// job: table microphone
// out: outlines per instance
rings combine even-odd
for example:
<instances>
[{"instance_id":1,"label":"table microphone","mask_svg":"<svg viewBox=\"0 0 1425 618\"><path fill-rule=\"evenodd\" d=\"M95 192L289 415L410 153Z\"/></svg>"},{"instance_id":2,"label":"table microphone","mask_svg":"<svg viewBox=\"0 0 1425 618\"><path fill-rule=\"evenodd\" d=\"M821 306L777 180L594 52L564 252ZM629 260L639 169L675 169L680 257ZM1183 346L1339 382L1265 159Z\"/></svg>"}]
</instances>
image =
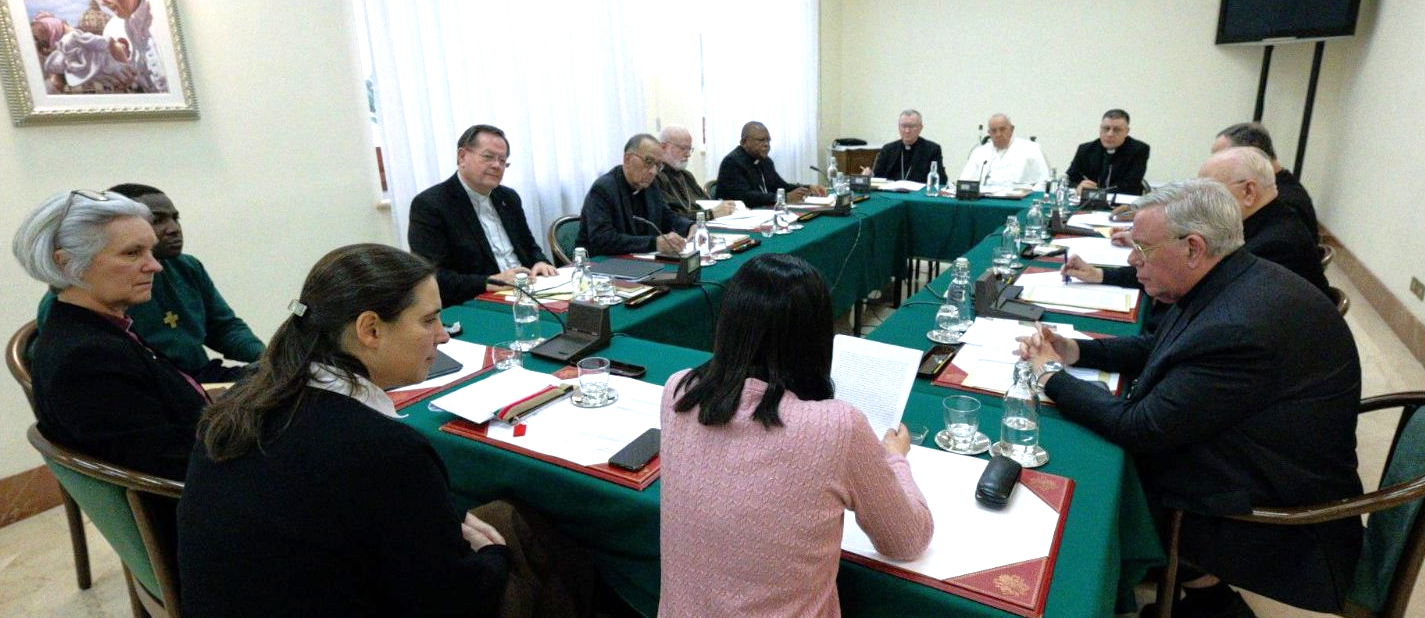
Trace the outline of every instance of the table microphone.
<instances>
[{"instance_id":1,"label":"table microphone","mask_svg":"<svg viewBox=\"0 0 1425 618\"><path fill-rule=\"evenodd\" d=\"M987 158L982 164L982 169L983 171L980 183L983 193L983 187L987 179L990 169L988 165L991 159Z\"/></svg>"}]
</instances>

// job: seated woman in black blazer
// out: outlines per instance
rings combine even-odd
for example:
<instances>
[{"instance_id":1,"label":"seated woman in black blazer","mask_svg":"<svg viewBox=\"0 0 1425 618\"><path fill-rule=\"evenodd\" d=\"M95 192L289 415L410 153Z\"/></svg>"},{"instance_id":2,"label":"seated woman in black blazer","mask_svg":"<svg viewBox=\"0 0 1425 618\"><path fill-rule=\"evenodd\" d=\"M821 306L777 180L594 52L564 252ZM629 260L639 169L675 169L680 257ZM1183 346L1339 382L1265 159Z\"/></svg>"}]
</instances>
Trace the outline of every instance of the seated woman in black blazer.
<instances>
[{"instance_id":1,"label":"seated woman in black blazer","mask_svg":"<svg viewBox=\"0 0 1425 618\"><path fill-rule=\"evenodd\" d=\"M183 613L190 616L485 616L498 611L511 557L500 534L483 521L453 509L444 465L426 439L402 423L384 389L424 381L439 344L449 339L439 320L441 302L432 264L419 257L387 246L370 244L334 249L313 267L289 316L275 334L252 377L237 385L204 413L178 512L178 544Z\"/></svg>"},{"instance_id":2,"label":"seated woman in black blazer","mask_svg":"<svg viewBox=\"0 0 1425 618\"><path fill-rule=\"evenodd\" d=\"M194 440L196 422L207 397L199 384L149 347L129 329L128 308L150 300L153 275L163 269L151 252L157 240L151 226L149 208L116 193L75 191L53 195L23 221L13 241L12 252L29 275L56 290L57 298L35 342L32 367L35 408L40 433L55 442L136 471L182 480Z\"/></svg>"}]
</instances>

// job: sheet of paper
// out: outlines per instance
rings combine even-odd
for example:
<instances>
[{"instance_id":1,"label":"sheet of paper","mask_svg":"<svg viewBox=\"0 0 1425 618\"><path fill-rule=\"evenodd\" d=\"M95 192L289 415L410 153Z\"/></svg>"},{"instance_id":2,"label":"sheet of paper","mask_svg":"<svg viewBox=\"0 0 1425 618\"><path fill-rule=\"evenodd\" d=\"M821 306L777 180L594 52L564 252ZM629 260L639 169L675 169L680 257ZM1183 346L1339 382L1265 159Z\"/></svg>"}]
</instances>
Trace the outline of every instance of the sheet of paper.
<instances>
[{"instance_id":1,"label":"sheet of paper","mask_svg":"<svg viewBox=\"0 0 1425 618\"><path fill-rule=\"evenodd\" d=\"M1063 283L1062 275L1058 272L1022 273L1014 283L1024 288L1021 298L1033 303L1128 312L1138 304L1141 292L1137 289L1101 284L1090 284L1076 281L1067 285Z\"/></svg>"},{"instance_id":2,"label":"sheet of paper","mask_svg":"<svg viewBox=\"0 0 1425 618\"><path fill-rule=\"evenodd\" d=\"M739 211L716 219L708 223L709 227L742 231L755 231L764 224L770 221L775 213L770 209L750 209L745 211Z\"/></svg>"},{"instance_id":3,"label":"sheet of paper","mask_svg":"<svg viewBox=\"0 0 1425 618\"><path fill-rule=\"evenodd\" d=\"M394 389L393 392L442 387L460 380L482 369L486 350L485 346L455 339L451 339L445 343L438 346L438 350L462 364L462 368L456 372L424 381L415 385Z\"/></svg>"},{"instance_id":4,"label":"sheet of paper","mask_svg":"<svg viewBox=\"0 0 1425 618\"><path fill-rule=\"evenodd\" d=\"M821 197L815 196L807 196L802 200L804 204L819 206L830 206L835 204L836 197L830 195Z\"/></svg>"},{"instance_id":5,"label":"sheet of paper","mask_svg":"<svg viewBox=\"0 0 1425 618\"><path fill-rule=\"evenodd\" d=\"M511 425L498 421L491 422L487 435L491 438L582 465L606 464L608 459L647 430L659 427L662 386L619 376L610 376L610 387L618 393L618 401L606 407L590 409L578 408L566 397L538 410L520 423L526 426L526 435L515 437ZM577 384L577 379L565 383Z\"/></svg>"},{"instance_id":6,"label":"sheet of paper","mask_svg":"<svg viewBox=\"0 0 1425 618\"><path fill-rule=\"evenodd\" d=\"M1113 200L1115 205L1134 204L1141 198L1141 196L1126 194L1113 194Z\"/></svg>"},{"instance_id":7,"label":"sheet of paper","mask_svg":"<svg viewBox=\"0 0 1425 618\"><path fill-rule=\"evenodd\" d=\"M968 373L962 384L969 388L976 388L999 394L1005 393L1013 386L1015 362L999 362L983 357L978 364Z\"/></svg>"},{"instance_id":8,"label":"sheet of paper","mask_svg":"<svg viewBox=\"0 0 1425 618\"><path fill-rule=\"evenodd\" d=\"M1131 228L1133 224L1132 221L1118 222L1111 220L1109 211L1089 211L1087 212L1082 212L1071 215L1067 223L1072 226L1085 227L1120 227Z\"/></svg>"},{"instance_id":9,"label":"sheet of paper","mask_svg":"<svg viewBox=\"0 0 1425 618\"><path fill-rule=\"evenodd\" d=\"M876 552L869 538L855 522L854 514L849 511L844 515L842 549L941 580L1047 556L1051 553L1059 515L1036 495L1021 485L1015 488L1003 510L990 510L974 500L975 487L986 464L985 460L913 445L907 458L918 487L925 498L935 523L935 531L927 551L912 561L895 561Z\"/></svg>"},{"instance_id":10,"label":"sheet of paper","mask_svg":"<svg viewBox=\"0 0 1425 618\"><path fill-rule=\"evenodd\" d=\"M998 343L1006 340L1011 341L1016 337L1030 335L1034 333L1033 323L1010 319L978 317L973 322L971 326L961 337L961 341L968 344L981 345L988 345ZM1041 323L1063 336L1080 337L1072 324L1043 321Z\"/></svg>"},{"instance_id":11,"label":"sheet of paper","mask_svg":"<svg viewBox=\"0 0 1425 618\"><path fill-rule=\"evenodd\" d=\"M490 420L499 408L534 394L545 387L560 382L554 376L525 369L521 367L515 367L465 386L433 401L430 405L476 423L482 423Z\"/></svg>"},{"instance_id":12,"label":"sheet of paper","mask_svg":"<svg viewBox=\"0 0 1425 618\"><path fill-rule=\"evenodd\" d=\"M878 439L888 430L899 425L920 363L921 351L844 335L837 335L834 340L831 376L836 388L836 398L852 404L865 414Z\"/></svg>"},{"instance_id":13,"label":"sheet of paper","mask_svg":"<svg viewBox=\"0 0 1425 618\"><path fill-rule=\"evenodd\" d=\"M1053 244L1067 247L1071 254L1078 255L1086 262L1100 266L1127 266L1130 249L1125 247L1117 247L1112 245L1109 239L1097 237L1067 237L1053 240Z\"/></svg>"},{"instance_id":14,"label":"sheet of paper","mask_svg":"<svg viewBox=\"0 0 1425 618\"><path fill-rule=\"evenodd\" d=\"M701 209L712 209L722 204L723 200L710 199L708 200L695 200L695 202ZM740 200L732 200L736 210L746 210L747 208L744 202Z\"/></svg>"},{"instance_id":15,"label":"sheet of paper","mask_svg":"<svg viewBox=\"0 0 1425 618\"><path fill-rule=\"evenodd\" d=\"M925 184L907 180L898 180L900 181L887 182L878 189L885 191L896 191L911 192L920 191L925 188Z\"/></svg>"}]
</instances>

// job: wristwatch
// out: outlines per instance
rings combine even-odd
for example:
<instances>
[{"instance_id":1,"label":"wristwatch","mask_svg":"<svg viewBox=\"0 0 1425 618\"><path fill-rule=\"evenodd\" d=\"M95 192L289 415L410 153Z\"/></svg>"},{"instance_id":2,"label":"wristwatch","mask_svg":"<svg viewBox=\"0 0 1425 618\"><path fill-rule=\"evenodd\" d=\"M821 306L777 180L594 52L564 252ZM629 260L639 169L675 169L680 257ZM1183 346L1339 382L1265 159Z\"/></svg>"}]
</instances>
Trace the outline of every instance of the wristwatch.
<instances>
[{"instance_id":1,"label":"wristwatch","mask_svg":"<svg viewBox=\"0 0 1425 618\"><path fill-rule=\"evenodd\" d=\"M1062 362L1055 360L1051 360L1044 363L1040 371L1036 377L1036 382L1042 387L1046 384L1047 380L1046 376L1052 377L1053 374L1064 371L1064 366Z\"/></svg>"}]
</instances>

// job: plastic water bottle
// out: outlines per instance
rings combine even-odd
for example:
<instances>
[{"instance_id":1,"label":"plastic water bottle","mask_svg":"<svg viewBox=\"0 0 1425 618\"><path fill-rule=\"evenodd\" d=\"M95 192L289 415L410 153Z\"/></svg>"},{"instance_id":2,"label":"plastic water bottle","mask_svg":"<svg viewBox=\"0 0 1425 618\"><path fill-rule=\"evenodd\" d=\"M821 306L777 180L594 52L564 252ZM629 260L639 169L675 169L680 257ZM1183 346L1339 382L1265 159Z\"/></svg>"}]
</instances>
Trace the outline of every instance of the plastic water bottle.
<instances>
[{"instance_id":1,"label":"plastic water bottle","mask_svg":"<svg viewBox=\"0 0 1425 618\"><path fill-rule=\"evenodd\" d=\"M972 285L970 279L969 259L962 257L956 259L951 268L952 278L946 294L946 302L954 305L958 311L958 322L953 329L963 334L972 325L974 318L974 309Z\"/></svg>"},{"instance_id":2,"label":"plastic water bottle","mask_svg":"<svg viewBox=\"0 0 1425 618\"><path fill-rule=\"evenodd\" d=\"M515 279L515 286L518 291L512 308L515 331L514 342L511 347L521 352L529 350L541 343L539 315L540 306L534 299L528 275L524 273L518 273Z\"/></svg>"},{"instance_id":3,"label":"plastic water bottle","mask_svg":"<svg viewBox=\"0 0 1425 618\"><path fill-rule=\"evenodd\" d=\"M1046 236L1045 231L1046 225L1045 214L1040 200L1034 200L1026 211L1023 238L1026 243L1032 245L1036 245L1042 242Z\"/></svg>"},{"instance_id":4,"label":"plastic water bottle","mask_svg":"<svg viewBox=\"0 0 1425 618\"><path fill-rule=\"evenodd\" d=\"M586 248L576 246L575 251L573 269L571 276L571 285L574 295L574 300L585 301L593 299L592 288L592 283L590 279L590 268Z\"/></svg>"},{"instance_id":5,"label":"plastic water bottle","mask_svg":"<svg viewBox=\"0 0 1425 618\"><path fill-rule=\"evenodd\" d=\"M937 162L931 161L925 189L927 196L938 196L941 189L941 182Z\"/></svg>"},{"instance_id":6,"label":"plastic water bottle","mask_svg":"<svg viewBox=\"0 0 1425 618\"><path fill-rule=\"evenodd\" d=\"M826 174L829 186L836 187L841 175L836 165L834 156L829 156Z\"/></svg>"},{"instance_id":7,"label":"plastic water bottle","mask_svg":"<svg viewBox=\"0 0 1425 618\"><path fill-rule=\"evenodd\" d=\"M774 222L775 234L780 235L791 234L790 224L791 214L787 208L786 195L785 189L778 189L776 195L776 201L774 207Z\"/></svg>"},{"instance_id":8,"label":"plastic water bottle","mask_svg":"<svg viewBox=\"0 0 1425 618\"><path fill-rule=\"evenodd\" d=\"M706 213L702 211L698 211L693 236L693 243L697 252L700 256L700 264L703 266L712 266L716 261L712 254L711 235L706 222Z\"/></svg>"},{"instance_id":9,"label":"plastic water bottle","mask_svg":"<svg viewBox=\"0 0 1425 618\"><path fill-rule=\"evenodd\" d=\"M1040 446L1039 419L1038 410L1040 399L1037 386L1029 361L1021 361L1016 364L1014 384L1006 393L1003 400L1000 441L994 445L993 453L1005 456L1028 468L1036 467L1048 462L1048 453Z\"/></svg>"}]
</instances>

